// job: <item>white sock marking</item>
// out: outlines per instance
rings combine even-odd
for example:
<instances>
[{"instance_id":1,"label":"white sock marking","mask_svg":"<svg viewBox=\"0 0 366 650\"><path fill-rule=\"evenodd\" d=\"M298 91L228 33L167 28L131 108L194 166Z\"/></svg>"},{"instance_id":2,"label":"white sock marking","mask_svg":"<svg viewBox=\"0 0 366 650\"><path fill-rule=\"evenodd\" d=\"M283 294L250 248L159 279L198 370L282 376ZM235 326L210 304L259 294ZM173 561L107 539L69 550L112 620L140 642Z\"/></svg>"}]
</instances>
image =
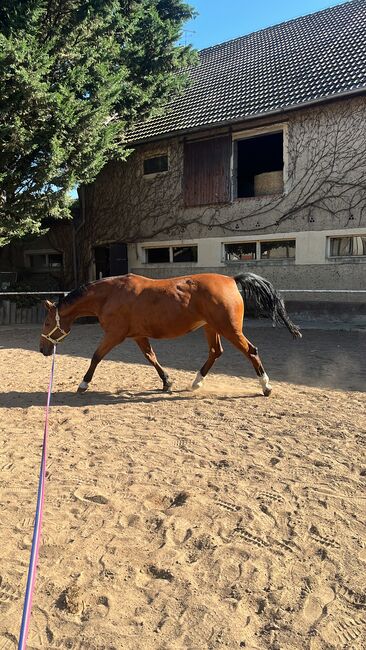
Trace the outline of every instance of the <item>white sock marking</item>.
<instances>
[{"instance_id":1,"label":"white sock marking","mask_svg":"<svg viewBox=\"0 0 366 650\"><path fill-rule=\"evenodd\" d=\"M201 375L200 371L198 371L196 376L192 384L192 389L195 390L201 388L203 384L205 378Z\"/></svg>"},{"instance_id":2,"label":"white sock marking","mask_svg":"<svg viewBox=\"0 0 366 650\"><path fill-rule=\"evenodd\" d=\"M263 391L267 390L271 391L272 389L272 387L269 382L269 378L267 374L265 372L263 375L258 377L260 385L261 385Z\"/></svg>"}]
</instances>

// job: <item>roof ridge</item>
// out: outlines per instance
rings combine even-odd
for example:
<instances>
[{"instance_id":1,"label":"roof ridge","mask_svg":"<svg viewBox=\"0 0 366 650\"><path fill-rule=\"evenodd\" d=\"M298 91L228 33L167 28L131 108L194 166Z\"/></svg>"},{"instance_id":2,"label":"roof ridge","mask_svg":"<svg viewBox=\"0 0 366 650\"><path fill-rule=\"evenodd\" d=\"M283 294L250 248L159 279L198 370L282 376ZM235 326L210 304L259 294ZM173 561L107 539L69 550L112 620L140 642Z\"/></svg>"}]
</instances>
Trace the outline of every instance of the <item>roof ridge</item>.
<instances>
[{"instance_id":1,"label":"roof ridge","mask_svg":"<svg viewBox=\"0 0 366 650\"><path fill-rule=\"evenodd\" d=\"M299 21L306 18L316 16L320 14L323 14L336 9L342 8L346 5L355 4L353 5L365 3L365 0L347 0L340 4L330 6L315 12L311 12L265 27L222 42L199 50L199 55L210 53L215 50L218 50L226 45L240 41L254 35L269 31L276 28L286 26L291 23Z\"/></svg>"}]
</instances>

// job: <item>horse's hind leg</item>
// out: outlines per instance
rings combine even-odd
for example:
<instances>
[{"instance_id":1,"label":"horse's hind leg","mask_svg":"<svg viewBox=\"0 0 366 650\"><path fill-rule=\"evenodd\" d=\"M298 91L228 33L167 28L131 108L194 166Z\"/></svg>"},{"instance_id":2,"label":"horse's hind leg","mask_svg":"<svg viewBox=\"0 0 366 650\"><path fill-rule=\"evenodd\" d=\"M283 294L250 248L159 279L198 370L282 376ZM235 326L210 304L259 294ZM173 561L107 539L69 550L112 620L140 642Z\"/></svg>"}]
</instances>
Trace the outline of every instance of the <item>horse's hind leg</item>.
<instances>
[{"instance_id":1,"label":"horse's hind leg","mask_svg":"<svg viewBox=\"0 0 366 650\"><path fill-rule=\"evenodd\" d=\"M158 361L154 351L148 339L146 338L139 338L135 340L138 346L139 346L145 357L154 367L158 373L163 382L163 391L169 391L173 383L170 379L168 375L161 366Z\"/></svg>"},{"instance_id":2,"label":"horse's hind leg","mask_svg":"<svg viewBox=\"0 0 366 650\"><path fill-rule=\"evenodd\" d=\"M94 374L95 370L97 366L100 362L115 346L119 344L124 340L124 336L117 335L106 334L102 340L100 344L94 353L88 370L78 388L78 392L85 392L88 388L88 386Z\"/></svg>"},{"instance_id":3,"label":"horse's hind leg","mask_svg":"<svg viewBox=\"0 0 366 650\"><path fill-rule=\"evenodd\" d=\"M240 332L234 332L226 333L223 335L251 361L259 380L263 393L266 397L270 395L272 390L268 376L265 371L258 353L258 349Z\"/></svg>"},{"instance_id":4,"label":"horse's hind leg","mask_svg":"<svg viewBox=\"0 0 366 650\"><path fill-rule=\"evenodd\" d=\"M192 389L197 389L201 387L206 376L216 359L220 357L223 351L219 334L211 327L206 325L205 328L205 332L209 348L209 355L207 360L200 370L198 372L194 381L192 385Z\"/></svg>"}]
</instances>

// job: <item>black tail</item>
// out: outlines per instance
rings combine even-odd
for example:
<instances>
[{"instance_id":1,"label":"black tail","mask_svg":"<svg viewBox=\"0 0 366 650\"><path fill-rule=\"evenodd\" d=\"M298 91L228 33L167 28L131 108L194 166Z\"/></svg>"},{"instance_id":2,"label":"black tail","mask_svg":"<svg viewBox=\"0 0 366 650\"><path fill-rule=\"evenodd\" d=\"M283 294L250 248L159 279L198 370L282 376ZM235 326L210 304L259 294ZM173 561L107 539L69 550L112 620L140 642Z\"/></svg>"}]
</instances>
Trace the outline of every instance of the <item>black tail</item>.
<instances>
[{"instance_id":1,"label":"black tail","mask_svg":"<svg viewBox=\"0 0 366 650\"><path fill-rule=\"evenodd\" d=\"M234 277L234 280L242 287L244 300L253 300L257 309L258 315L272 319L274 323L285 325L295 338L302 337L301 331L290 319L286 311L283 299L280 294L276 291L271 283L267 280L253 273L245 272Z\"/></svg>"}]
</instances>

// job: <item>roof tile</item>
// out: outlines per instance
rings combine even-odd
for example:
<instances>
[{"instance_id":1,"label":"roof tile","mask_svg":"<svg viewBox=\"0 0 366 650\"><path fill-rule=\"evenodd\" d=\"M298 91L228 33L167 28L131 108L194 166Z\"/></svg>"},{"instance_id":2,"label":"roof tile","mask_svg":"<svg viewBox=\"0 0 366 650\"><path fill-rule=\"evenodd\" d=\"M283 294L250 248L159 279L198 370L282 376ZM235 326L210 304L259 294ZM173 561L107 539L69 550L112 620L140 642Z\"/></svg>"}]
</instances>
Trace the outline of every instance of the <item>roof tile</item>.
<instances>
[{"instance_id":1,"label":"roof tile","mask_svg":"<svg viewBox=\"0 0 366 650\"><path fill-rule=\"evenodd\" d=\"M183 93L165 106L161 115L136 125L129 135L129 141L136 143L147 139L167 136L199 127L211 127L217 124L263 115L269 112L300 105L360 89L366 89L366 0L352 0L341 5L299 18L202 50L198 65L188 70L190 83Z\"/></svg>"}]
</instances>

